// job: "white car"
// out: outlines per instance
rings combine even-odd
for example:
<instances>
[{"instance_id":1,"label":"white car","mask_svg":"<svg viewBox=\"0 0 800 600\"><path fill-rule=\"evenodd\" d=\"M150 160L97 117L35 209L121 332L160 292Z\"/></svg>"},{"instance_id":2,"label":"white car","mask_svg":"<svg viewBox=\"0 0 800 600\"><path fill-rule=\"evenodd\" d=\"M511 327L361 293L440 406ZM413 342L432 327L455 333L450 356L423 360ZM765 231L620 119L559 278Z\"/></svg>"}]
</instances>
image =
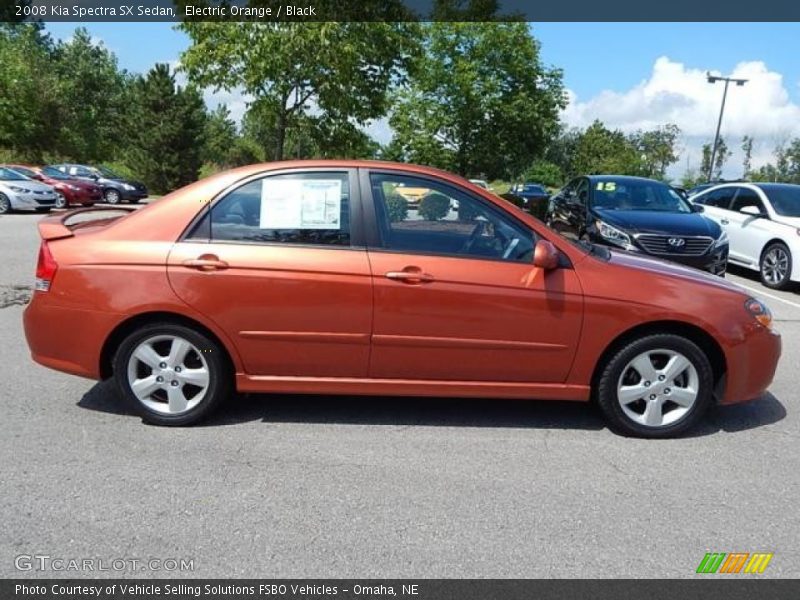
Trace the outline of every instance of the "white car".
<instances>
[{"instance_id":1,"label":"white car","mask_svg":"<svg viewBox=\"0 0 800 600\"><path fill-rule=\"evenodd\" d=\"M691 197L691 203L704 206L704 214L718 222L729 237L729 262L760 272L762 283L771 289L785 289L793 282L800 282L800 185L773 183L730 183L713 187Z\"/></svg>"},{"instance_id":2,"label":"white car","mask_svg":"<svg viewBox=\"0 0 800 600\"><path fill-rule=\"evenodd\" d=\"M57 198L56 192L53 187L31 179L18 172L6 167L0 167L0 214L5 214L15 210L29 210L48 211L55 206Z\"/></svg>"}]
</instances>

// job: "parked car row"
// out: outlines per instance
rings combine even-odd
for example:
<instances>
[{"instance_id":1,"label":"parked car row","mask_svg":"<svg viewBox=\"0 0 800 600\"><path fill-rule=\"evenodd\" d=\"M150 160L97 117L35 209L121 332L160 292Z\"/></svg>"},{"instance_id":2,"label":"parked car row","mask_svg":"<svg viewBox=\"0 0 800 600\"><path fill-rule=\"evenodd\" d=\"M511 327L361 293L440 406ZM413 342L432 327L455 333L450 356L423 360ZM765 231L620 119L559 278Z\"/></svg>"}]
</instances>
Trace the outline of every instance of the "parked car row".
<instances>
[{"instance_id":1,"label":"parked car row","mask_svg":"<svg viewBox=\"0 0 800 600\"><path fill-rule=\"evenodd\" d=\"M65 208L71 206L91 206L98 202L117 204L123 201L134 203L148 196L146 188L142 183L129 181L106 168L74 164L58 164L41 167L17 164L0 166L0 215L15 210L35 210L46 212L53 208Z\"/></svg>"}]
</instances>

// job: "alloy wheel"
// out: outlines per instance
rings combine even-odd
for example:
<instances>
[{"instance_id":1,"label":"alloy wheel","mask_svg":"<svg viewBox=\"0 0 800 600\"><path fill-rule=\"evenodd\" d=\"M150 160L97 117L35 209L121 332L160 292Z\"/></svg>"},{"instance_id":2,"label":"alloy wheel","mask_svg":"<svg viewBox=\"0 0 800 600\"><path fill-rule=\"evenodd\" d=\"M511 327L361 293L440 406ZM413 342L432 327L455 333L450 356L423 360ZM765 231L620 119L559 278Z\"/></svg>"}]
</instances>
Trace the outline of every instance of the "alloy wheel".
<instances>
[{"instance_id":1,"label":"alloy wheel","mask_svg":"<svg viewBox=\"0 0 800 600\"><path fill-rule=\"evenodd\" d=\"M151 410L160 414L175 415L190 411L202 401L208 391L211 381L211 372L205 358L197 347L184 338L173 335L159 335L142 340L132 352L128 361L127 378L132 392L141 403Z\"/></svg>"},{"instance_id":2,"label":"alloy wheel","mask_svg":"<svg viewBox=\"0 0 800 600\"><path fill-rule=\"evenodd\" d=\"M698 400L700 382L697 369L688 358L678 351L666 349L654 349L641 353L628 363L622 371L617 386L617 399L625 415L635 423L651 428L665 427L678 422L687 415Z\"/></svg>"},{"instance_id":3,"label":"alloy wheel","mask_svg":"<svg viewBox=\"0 0 800 600\"><path fill-rule=\"evenodd\" d=\"M763 257L761 269L764 279L769 283L775 285L780 284L787 276L789 268L789 255L780 245L771 247Z\"/></svg>"},{"instance_id":4,"label":"alloy wheel","mask_svg":"<svg viewBox=\"0 0 800 600\"><path fill-rule=\"evenodd\" d=\"M67 202L65 196L61 193L57 193L56 197L55 206L57 208L64 208L67 206Z\"/></svg>"},{"instance_id":5,"label":"alloy wheel","mask_svg":"<svg viewBox=\"0 0 800 600\"><path fill-rule=\"evenodd\" d=\"M106 202L110 204L118 204L120 201L120 194L117 190L109 189L104 194Z\"/></svg>"},{"instance_id":6,"label":"alloy wheel","mask_svg":"<svg viewBox=\"0 0 800 600\"><path fill-rule=\"evenodd\" d=\"M10 212L11 206L8 197L1 193L0 194L0 214L5 214Z\"/></svg>"}]
</instances>

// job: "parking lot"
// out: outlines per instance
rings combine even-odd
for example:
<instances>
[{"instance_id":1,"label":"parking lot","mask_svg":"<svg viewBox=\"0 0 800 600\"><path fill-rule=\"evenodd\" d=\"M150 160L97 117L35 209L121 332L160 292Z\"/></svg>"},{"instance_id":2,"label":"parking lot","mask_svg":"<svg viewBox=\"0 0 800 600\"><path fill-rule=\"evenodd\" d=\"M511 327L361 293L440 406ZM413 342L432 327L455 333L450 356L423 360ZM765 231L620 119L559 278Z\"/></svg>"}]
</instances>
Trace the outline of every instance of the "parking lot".
<instances>
[{"instance_id":1,"label":"parking lot","mask_svg":"<svg viewBox=\"0 0 800 600\"><path fill-rule=\"evenodd\" d=\"M15 556L37 554L65 558L193 559L194 570L169 574L181 577L527 577L691 577L706 552L774 552L774 557L762 577L800 577L800 451L800 419L797 408L800 361L800 293L766 291L754 276L737 270L728 278L749 288L772 308L785 350L770 395L750 404L712 409L701 427L682 439L658 441L628 439L609 433L596 409L580 404L545 402L271 396L238 397L204 425L180 430L147 426L119 405L113 387L48 370L30 361L20 320L34 273L39 240L35 225L40 215L15 214L0 217L0 322L2 395L0 497L0 575L56 577L52 571L20 573L14 567ZM128 574L155 577L166 575L143 570Z\"/></svg>"}]
</instances>

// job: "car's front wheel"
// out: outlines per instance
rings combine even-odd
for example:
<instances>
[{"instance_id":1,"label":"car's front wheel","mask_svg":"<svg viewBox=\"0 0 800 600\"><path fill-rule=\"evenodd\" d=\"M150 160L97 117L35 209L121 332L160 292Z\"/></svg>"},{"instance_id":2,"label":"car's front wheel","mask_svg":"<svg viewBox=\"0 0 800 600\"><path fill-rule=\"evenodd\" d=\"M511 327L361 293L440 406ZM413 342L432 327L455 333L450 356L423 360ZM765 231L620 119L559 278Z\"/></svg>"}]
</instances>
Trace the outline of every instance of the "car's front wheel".
<instances>
[{"instance_id":1,"label":"car's front wheel","mask_svg":"<svg viewBox=\"0 0 800 600\"><path fill-rule=\"evenodd\" d=\"M67 200L63 193L60 192L56 194L56 196L55 207L61 209L66 208L67 206Z\"/></svg>"},{"instance_id":2,"label":"car's front wheel","mask_svg":"<svg viewBox=\"0 0 800 600\"><path fill-rule=\"evenodd\" d=\"M12 212L12 207L9 198L4 194L0 192L0 214L7 214Z\"/></svg>"},{"instance_id":3,"label":"car's front wheel","mask_svg":"<svg viewBox=\"0 0 800 600\"><path fill-rule=\"evenodd\" d=\"M612 356L605 365L598 381L597 400L612 429L622 434L650 438L672 437L685 431L697 423L712 401L713 373L708 357L695 343L681 336L669 334L655 334L630 342Z\"/></svg>"},{"instance_id":4,"label":"car's front wheel","mask_svg":"<svg viewBox=\"0 0 800 600\"><path fill-rule=\"evenodd\" d=\"M221 347L206 335L186 326L168 323L146 325L130 334L120 345L113 361L114 374L119 390L145 421L160 425L182 426L195 423L207 416L231 391L231 375Z\"/></svg>"},{"instance_id":5,"label":"car's front wheel","mask_svg":"<svg viewBox=\"0 0 800 600\"><path fill-rule=\"evenodd\" d=\"M121 199L121 195L119 191L113 188L105 189L104 196L105 201L109 204L115 205L119 203Z\"/></svg>"},{"instance_id":6,"label":"car's front wheel","mask_svg":"<svg viewBox=\"0 0 800 600\"><path fill-rule=\"evenodd\" d=\"M762 283L767 287L774 289L784 289L789 286L792 269L792 257L789 248L781 242L773 242L765 248L762 254L760 264L760 271Z\"/></svg>"}]
</instances>

